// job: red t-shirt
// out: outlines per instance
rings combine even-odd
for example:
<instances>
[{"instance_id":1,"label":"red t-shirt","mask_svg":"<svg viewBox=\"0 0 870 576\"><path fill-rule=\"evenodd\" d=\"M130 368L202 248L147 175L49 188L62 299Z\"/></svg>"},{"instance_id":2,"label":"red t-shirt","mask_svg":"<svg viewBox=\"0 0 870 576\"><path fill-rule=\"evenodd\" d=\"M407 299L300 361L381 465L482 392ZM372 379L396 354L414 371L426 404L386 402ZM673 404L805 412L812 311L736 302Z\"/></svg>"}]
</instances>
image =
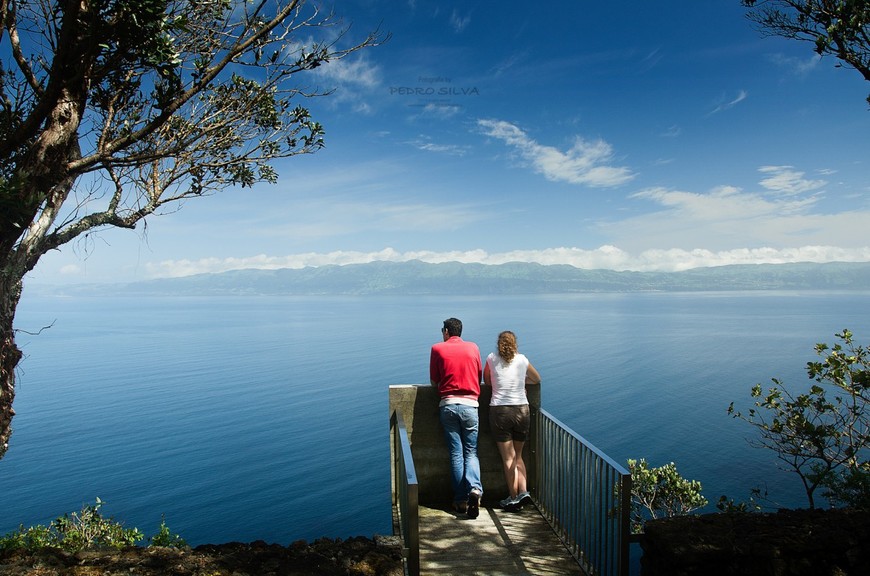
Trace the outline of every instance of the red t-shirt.
<instances>
[{"instance_id":1,"label":"red t-shirt","mask_svg":"<svg viewBox=\"0 0 870 576\"><path fill-rule=\"evenodd\" d=\"M482 371L481 359L479 349L475 343L463 341L459 336L452 336L446 341L434 344L431 351L430 360L430 381L436 384L442 398L450 396L461 396L476 399L480 396L480 382Z\"/></svg>"}]
</instances>

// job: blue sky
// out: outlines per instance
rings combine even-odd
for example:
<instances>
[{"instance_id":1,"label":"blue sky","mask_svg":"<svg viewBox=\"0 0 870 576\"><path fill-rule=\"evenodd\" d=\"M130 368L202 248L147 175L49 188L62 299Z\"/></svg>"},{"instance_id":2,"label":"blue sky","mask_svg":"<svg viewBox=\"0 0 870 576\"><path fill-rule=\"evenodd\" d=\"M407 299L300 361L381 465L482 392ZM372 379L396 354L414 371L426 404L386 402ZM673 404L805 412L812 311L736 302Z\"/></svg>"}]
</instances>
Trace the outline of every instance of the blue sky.
<instances>
[{"instance_id":1,"label":"blue sky","mask_svg":"<svg viewBox=\"0 0 870 576\"><path fill-rule=\"evenodd\" d=\"M278 164L280 183L228 191L184 204L180 211L153 218L136 230L106 230L46 256L28 278L37 283L127 281L244 268L274 268L406 259L498 263L516 260L622 270L673 270L740 263L811 261L870 261L870 114L866 100L870 86L855 70L838 68L833 57L817 58L810 44L762 35L746 17L739 0L687 1L556 2L535 7L527 2L451 2L367 0L336 3L335 12L352 25L347 39L359 41L374 26L393 35L389 42L317 69L304 83L336 90L330 97L303 102L326 128L326 147L315 155L291 158Z\"/></svg>"}]
</instances>

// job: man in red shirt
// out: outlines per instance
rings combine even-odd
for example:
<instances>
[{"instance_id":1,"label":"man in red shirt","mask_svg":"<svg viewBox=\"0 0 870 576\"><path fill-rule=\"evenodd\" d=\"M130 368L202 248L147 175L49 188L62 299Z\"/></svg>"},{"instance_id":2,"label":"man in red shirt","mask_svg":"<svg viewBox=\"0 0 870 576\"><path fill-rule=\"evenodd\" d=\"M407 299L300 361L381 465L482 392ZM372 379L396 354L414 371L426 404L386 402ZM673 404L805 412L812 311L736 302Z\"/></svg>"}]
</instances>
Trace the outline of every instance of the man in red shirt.
<instances>
[{"instance_id":1,"label":"man in red shirt","mask_svg":"<svg viewBox=\"0 0 870 576\"><path fill-rule=\"evenodd\" d=\"M461 340L462 322L455 318L449 318L443 322L442 333L443 341L432 346L430 358L430 383L438 388L440 396L440 420L444 430L450 456L452 485L454 490L453 510L466 513L470 519L479 516L479 507L483 492L477 449L479 430L478 401L482 369L480 353L477 344Z\"/></svg>"}]
</instances>

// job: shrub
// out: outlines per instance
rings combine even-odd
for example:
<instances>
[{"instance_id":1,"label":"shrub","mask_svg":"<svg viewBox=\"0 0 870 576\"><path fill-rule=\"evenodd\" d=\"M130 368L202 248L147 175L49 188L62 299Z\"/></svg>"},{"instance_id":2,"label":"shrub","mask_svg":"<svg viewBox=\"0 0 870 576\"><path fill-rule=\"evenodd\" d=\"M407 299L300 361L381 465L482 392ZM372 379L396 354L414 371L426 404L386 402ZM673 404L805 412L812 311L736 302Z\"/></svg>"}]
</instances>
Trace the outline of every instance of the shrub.
<instances>
[{"instance_id":1,"label":"shrub","mask_svg":"<svg viewBox=\"0 0 870 576\"><path fill-rule=\"evenodd\" d=\"M697 509L707 505L708 501L701 493L701 482L685 479L678 472L673 462L657 468L650 468L644 459L636 460L628 459L628 466L632 481L631 522L632 533L643 533L643 523L649 519L686 515Z\"/></svg>"},{"instance_id":2,"label":"shrub","mask_svg":"<svg viewBox=\"0 0 870 576\"><path fill-rule=\"evenodd\" d=\"M23 549L31 552L48 547L58 548L71 552L75 552L85 549L119 549L134 545L143 539L143 534L136 528L129 529L110 518L103 517L100 511L104 503L97 497L95 504L83 506L80 512L67 513L56 519L48 526L39 525L26 528L21 524L18 530L0 537L0 551L15 549ZM172 533L162 518L158 533L150 538L151 545L181 548L187 547L186 543L180 536Z\"/></svg>"},{"instance_id":3,"label":"shrub","mask_svg":"<svg viewBox=\"0 0 870 576\"><path fill-rule=\"evenodd\" d=\"M151 546L163 547L186 548L188 547L187 542L178 535L171 532L165 521L165 516L161 516L161 523L157 533L150 538L151 542Z\"/></svg>"}]
</instances>

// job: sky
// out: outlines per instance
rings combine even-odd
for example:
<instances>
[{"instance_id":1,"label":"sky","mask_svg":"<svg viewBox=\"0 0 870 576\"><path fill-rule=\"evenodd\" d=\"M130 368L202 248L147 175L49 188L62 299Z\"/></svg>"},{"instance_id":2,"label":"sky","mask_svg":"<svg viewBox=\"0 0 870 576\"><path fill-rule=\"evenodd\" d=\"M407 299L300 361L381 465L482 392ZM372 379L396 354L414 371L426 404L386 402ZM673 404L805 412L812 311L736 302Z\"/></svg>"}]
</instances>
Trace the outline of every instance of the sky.
<instances>
[{"instance_id":1,"label":"sky","mask_svg":"<svg viewBox=\"0 0 870 576\"><path fill-rule=\"evenodd\" d=\"M303 82L334 90L333 95L301 102L326 129L325 149L276 163L280 181L190 201L131 230L107 229L44 256L25 281L52 284L132 281L247 268L277 268L408 260L498 263L521 261L571 265L588 269L675 271L698 267L754 263L870 261L870 83L829 56L819 59L810 43L766 36L747 18L739 0L559 1L538 5L514 1L361 0L335 3L335 12L351 27L341 42L359 41L374 28L391 35L388 42L312 70Z\"/></svg>"}]
</instances>

